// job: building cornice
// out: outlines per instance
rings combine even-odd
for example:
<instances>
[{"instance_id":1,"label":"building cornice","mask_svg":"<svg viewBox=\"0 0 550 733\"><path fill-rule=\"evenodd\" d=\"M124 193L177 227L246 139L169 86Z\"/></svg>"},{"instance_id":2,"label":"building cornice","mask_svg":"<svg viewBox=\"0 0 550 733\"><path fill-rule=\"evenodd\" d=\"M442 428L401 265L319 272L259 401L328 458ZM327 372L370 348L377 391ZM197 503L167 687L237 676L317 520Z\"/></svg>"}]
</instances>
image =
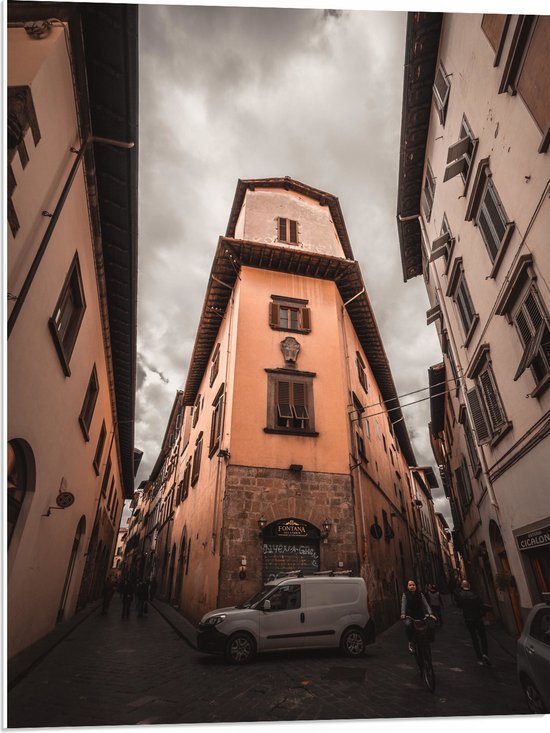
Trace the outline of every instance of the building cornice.
<instances>
[{"instance_id":1,"label":"building cornice","mask_svg":"<svg viewBox=\"0 0 550 733\"><path fill-rule=\"evenodd\" d=\"M412 12L408 14L404 68L403 96L397 207L397 223L404 281L422 273L422 253L420 220L422 183L432 99L432 87L434 82L443 14Z\"/></svg>"}]
</instances>

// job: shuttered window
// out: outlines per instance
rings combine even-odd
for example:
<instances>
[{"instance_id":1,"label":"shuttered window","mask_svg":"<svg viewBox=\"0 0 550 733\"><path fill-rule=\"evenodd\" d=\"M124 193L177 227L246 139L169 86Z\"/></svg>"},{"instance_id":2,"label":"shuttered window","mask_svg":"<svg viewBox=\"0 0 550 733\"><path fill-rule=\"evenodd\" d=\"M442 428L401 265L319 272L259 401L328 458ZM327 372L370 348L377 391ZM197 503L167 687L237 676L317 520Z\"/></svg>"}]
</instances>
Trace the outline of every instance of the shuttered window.
<instances>
[{"instance_id":1,"label":"shuttered window","mask_svg":"<svg viewBox=\"0 0 550 733\"><path fill-rule=\"evenodd\" d=\"M209 456L212 456L219 446L220 446L223 426L224 398L224 385L222 385L215 398L213 404L210 439Z\"/></svg>"},{"instance_id":2,"label":"shuttered window","mask_svg":"<svg viewBox=\"0 0 550 733\"><path fill-rule=\"evenodd\" d=\"M429 163L427 165L423 192L425 216L428 221L430 220L433 204L435 193L435 179Z\"/></svg>"},{"instance_id":3,"label":"shuttered window","mask_svg":"<svg viewBox=\"0 0 550 733\"><path fill-rule=\"evenodd\" d=\"M368 385L366 369L365 364L360 354L357 350L356 355L356 363L359 381L365 392L368 392Z\"/></svg>"},{"instance_id":4,"label":"shuttered window","mask_svg":"<svg viewBox=\"0 0 550 733\"><path fill-rule=\"evenodd\" d=\"M460 466L456 469L455 474L457 480L458 494L463 509L467 509L471 502L473 497L471 482L467 464L463 456L462 458Z\"/></svg>"},{"instance_id":5,"label":"shuttered window","mask_svg":"<svg viewBox=\"0 0 550 733\"><path fill-rule=\"evenodd\" d=\"M198 480L200 472L201 459L203 439L203 433L201 432L196 442L195 448L193 456L192 472L191 479L191 485L195 485Z\"/></svg>"},{"instance_id":6,"label":"shuttered window","mask_svg":"<svg viewBox=\"0 0 550 733\"><path fill-rule=\"evenodd\" d=\"M478 214L477 221L479 228L486 245L490 258L494 262L506 232L507 217L501 204L495 187L491 179L488 179L483 197Z\"/></svg>"},{"instance_id":7,"label":"shuttered window","mask_svg":"<svg viewBox=\"0 0 550 733\"><path fill-rule=\"evenodd\" d=\"M298 244L298 225L297 221L279 217L278 220L278 240L285 243L294 244Z\"/></svg>"},{"instance_id":8,"label":"shuttered window","mask_svg":"<svg viewBox=\"0 0 550 733\"><path fill-rule=\"evenodd\" d=\"M465 118L463 118L460 129L458 141L449 147L447 158L447 165L445 171L443 180L447 181L460 174L466 184L469 175L477 146L478 141L474 136Z\"/></svg>"},{"instance_id":9,"label":"shuttered window","mask_svg":"<svg viewBox=\"0 0 550 733\"><path fill-rule=\"evenodd\" d=\"M502 432L509 424L507 420L504 408L490 364L487 361L477 374L475 387L466 393L471 416L478 444L483 444L492 440Z\"/></svg>"},{"instance_id":10,"label":"shuttered window","mask_svg":"<svg viewBox=\"0 0 550 733\"><path fill-rule=\"evenodd\" d=\"M220 351L220 344L218 343L216 347L212 356L209 385L212 386L217 376L219 371Z\"/></svg>"},{"instance_id":11,"label":"shuttered window","mask_svg":"<svg viewBox=\"0 0 550 733\"><path fill-rule=\"evenodd\" d=\"M67 376L71 374L69 364L86 307L84 297L82 281L79 264L78 255L75 255L58 301L52 316L49 320L49 327L64 371Z\"/></svg>"},{"instance_id":12,"label":"shuttered window","mask_svg":"<svg viewBox=\"0 0 550 733\"><path fill-rule=\"evenodd\" d=\"M287 370L280 370L286 372L282 375L279 370L268 370L268 384L267 426L264 430L271 432L300 433L310 435L316 435L314 428L313 394L312 376L289 375Z\"/></svg>"},{"instance_id":13,"label":"shuttered window","mask_svg":"<svg viewBox=\"0 0 550 733\"><path fill-rule=\"evenodd\" d=\"M199 394L196 398L193 408L193 411L192 426L195 427L197 423L200 411L201 395Z\"/></svg>"},{"instance_id":14,"label":"shuttered window","mask_svg":"<svg viewBox=\"0 0 550 733\"><path fill-rule=\"evenodd\" d=\"M89 431L99 391L99 386L96 368L94 364L91 374L79 418L80 425L86 441L89 441Z\"/></svg>"},{"instance_id":15,"label":"shuttered window","mask_svg":"<svg viewBox=\"0 0 550 733\"><path fill-rule=\"evenodd\" d=\"M466 338L468 338L478 320L469 291L463 270L461 268L454 284L454 288L451 294L456 306Z\"/></svg>"},{"instance_id":16,"label":"shuttered window","mask_svg":"<svg viewBox=\"0 0 550 733\"><path fill-rule=\"evenodd\" d=\"M180 501L183 502L187 498L189 490L191 473L191 460L188 460L185 468L183 477L180 486Z\"/></svg>"},{"instance_id":17,"label":"shuttered window","mask_svg":"<svg viewBox=\"0 0 550 733\"><path fill-rule=\"evenodd\" d=\"M538 385L550 372L550 336L549 321L537 288L533 283L526 296L514 315L514 323L523 347L523 353L514 376L514 381L518 379L528 367L529 367Z\"/></svg>"},{"instance_id":18,"label":"shuttered window","mask_svg":"<svg viewBox=\"0 0 550 733\"><path fill-rule=\"evenodd\" d=\"M307 305L307 300L294 299L290 298L286 299L281 296L272 296L273 299L269 306L269 323L272 328L303 333L307 333L311 331L311 312Z\"/></svg>"},{"instance_id":19,"label":"shuttered window","mask_svg":"<svg viewBox=\"0 0 550 733\"><path fill-rule=\"evenodd\" d=\"M450 81L442 65L439 64L435 77L433 88L433 97L436 108L441 124L444 125L445 121L450 90Z\"/></svg>"}]
</instances>

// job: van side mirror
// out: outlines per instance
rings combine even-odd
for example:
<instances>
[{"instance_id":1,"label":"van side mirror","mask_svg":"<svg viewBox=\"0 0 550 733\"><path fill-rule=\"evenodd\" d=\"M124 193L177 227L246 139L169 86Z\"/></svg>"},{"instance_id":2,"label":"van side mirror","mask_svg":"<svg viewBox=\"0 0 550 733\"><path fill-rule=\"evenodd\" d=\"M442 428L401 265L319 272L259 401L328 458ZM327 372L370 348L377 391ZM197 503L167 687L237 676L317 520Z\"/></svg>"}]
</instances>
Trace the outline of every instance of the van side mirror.
<instances>
[{"instance_id":1,"label":"van side mirror","mask_svg":"<svg viewBox=\"0 0 550 733\"><path fill-rule=\"evenodd\" d=\"M269 599L266 599L264 602L262 607L264 611L270 611L271 609L271 603Z\"/></svg>"}]
</instances>

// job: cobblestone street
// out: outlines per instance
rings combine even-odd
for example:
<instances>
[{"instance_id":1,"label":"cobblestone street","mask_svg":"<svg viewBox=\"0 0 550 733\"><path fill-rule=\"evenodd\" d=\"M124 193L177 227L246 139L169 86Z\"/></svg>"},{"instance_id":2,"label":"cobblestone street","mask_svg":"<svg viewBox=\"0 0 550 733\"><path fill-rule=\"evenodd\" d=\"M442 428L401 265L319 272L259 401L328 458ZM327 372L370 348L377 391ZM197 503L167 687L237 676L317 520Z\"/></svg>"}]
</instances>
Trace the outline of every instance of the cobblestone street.
<instances>
[{"instance_id":1,"label":"cobblestone street","mask_svg":"<svg viewBox=\"0 0 550 733\"><path fill-rule=\"evenodd\" d=\"M95 611L11 688L8 699L9 727L129 725L140 724L201 723L419 717L521 715L528 712L515 676L514 642L496 627L489 627L491 667L478 667L458 610L447 607L444 627L437 634L432 653L438 682L433 696L423 685L405 643L400 622L381 634L361 660L348 660L335 652L315 651L260 656L254 664L244 667L230 667L220 658L201 655L180 635L191 630L183 619L179 634L175 628L181 617L163 603L149 610L148 617L138 618L134 611L129 620L122 619L117 595L107 616Z\"/></svg>"}]
</instances>

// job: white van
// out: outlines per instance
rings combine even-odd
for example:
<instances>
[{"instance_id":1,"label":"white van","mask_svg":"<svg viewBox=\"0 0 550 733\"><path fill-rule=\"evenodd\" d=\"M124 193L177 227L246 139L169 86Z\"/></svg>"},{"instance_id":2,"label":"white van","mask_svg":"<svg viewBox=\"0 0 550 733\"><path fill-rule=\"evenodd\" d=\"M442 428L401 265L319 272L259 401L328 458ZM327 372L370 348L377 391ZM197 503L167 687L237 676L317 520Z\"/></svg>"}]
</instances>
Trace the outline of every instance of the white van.
<instances>
[{"instance_id":1,"label":"white van","mask_svg":"<svg viewBox=\"0 0 550 733\"><path fill-rule=\"evenodd\" d=\"M374 641L375 633L364 578L323 575L312 576L289 576L268 582L258 594L239 606L218 609L204 615L198 627L197 646L200 651L215 654L223 654L231 663L242 664L252 661L257 652L312 648L339 648L349 657L359 657L364 653L366 644Z\"/></svg>"}]
</instances>

